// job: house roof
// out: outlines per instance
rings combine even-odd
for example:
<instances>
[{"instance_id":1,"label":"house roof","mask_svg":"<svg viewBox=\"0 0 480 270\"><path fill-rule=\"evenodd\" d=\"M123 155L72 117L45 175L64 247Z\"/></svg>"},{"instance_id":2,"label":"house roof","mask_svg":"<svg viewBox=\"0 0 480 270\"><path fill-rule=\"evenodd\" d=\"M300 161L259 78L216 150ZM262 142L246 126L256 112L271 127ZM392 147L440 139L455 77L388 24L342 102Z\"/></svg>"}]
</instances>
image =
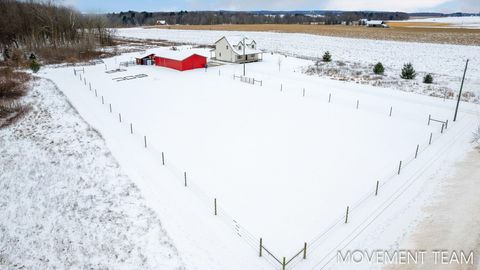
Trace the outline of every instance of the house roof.
<instances>
[{"instance_id":1,"label":"house roof","mask_svg":"<svg viewBox=\"0 0 480 270\"><path fill-rule=\"evenodd\" d=\"M252 49L248 47L245 47L245 55L256 54L262 53L262 51L257 49ZM239 55L243 55L244 53L243 47L242 49L237 49L233 47L232 46L233 51L237 54Z\"/></svg>"},{"instance_id":2,"label":"house roof","mask_svg":"<svg viewBox=\"0 0 480 270\"><path fill-rule=\"evenodd\" d=\"M216 43L217 43L224 38L226 39L227 43L229 43L230 47L232 48L233 52L239 55L243 55L244 51L242 47L242 49L238 49L233 46L237 46L240 43L245 39L245 44L249 45L253 43L257 43L253 40L241 35L233 35L231 36L224 36L220 39L215 42ZM245 55L262 53L262 51L257 49L253 49L248 47L245 47Z\"/></svg>"}]
</instances>

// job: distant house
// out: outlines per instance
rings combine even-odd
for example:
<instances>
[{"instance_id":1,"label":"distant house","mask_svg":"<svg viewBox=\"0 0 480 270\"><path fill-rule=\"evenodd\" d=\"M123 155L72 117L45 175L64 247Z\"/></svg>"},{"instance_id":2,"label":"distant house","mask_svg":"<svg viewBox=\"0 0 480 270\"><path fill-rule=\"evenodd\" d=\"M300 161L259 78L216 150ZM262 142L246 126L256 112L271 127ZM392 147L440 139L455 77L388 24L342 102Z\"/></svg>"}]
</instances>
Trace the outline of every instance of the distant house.
<instances>
[{"instance_id":1,"label":"distant house","mask_svg":"<svg viewBox=\"0 0 480 270\"><path fill-rule=\"evenodd\" d=\"M225 36L215 42L215 48L211 50L211 54L213 51L215 56L211 57L217 60L235 63L253 62L262 60L263 52L257 49L257 45L255 41L251 39L241 36Z\"/></svg>"},{"instance_id":2,"label":"distant house","mask_svg":"<svg viewBox=\"0 0 480 270\"><path fill-rule=\"evenodd\" d=\"M372 21L367 21L366 24L367 27L373 27L388 28L388 26L384 21L378 20L370 20Z\"/></svg>"},{"instance_id":3,"label":"distant house","mask_svg":"<svg viewBox=\"0 0 480 270\"><path fill-rule=\"evenodd\" d=\"M157 20L156 23L158 25L166 25L166 23L167 25L166 20Z\"/></svg>"}]
</instances>

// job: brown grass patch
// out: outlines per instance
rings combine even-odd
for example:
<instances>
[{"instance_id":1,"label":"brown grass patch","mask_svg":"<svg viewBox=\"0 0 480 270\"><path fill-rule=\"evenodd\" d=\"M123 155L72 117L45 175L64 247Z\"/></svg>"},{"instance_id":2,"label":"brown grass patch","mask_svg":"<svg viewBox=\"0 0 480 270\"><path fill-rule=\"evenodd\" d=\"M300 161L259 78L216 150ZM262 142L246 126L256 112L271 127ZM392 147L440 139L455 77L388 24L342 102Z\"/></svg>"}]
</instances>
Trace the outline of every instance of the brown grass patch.
<instances>
[{"instance_id":1,"label":"brown grass patch","mask_svg":"<svg viewBox=\"0 0 480 270\"><path fill-rule=\"evenodd\" d=\"M210 30L231 31L258 31L273 32L296 33L303 33L327 36L357 38L370 39L403 41L437 43L471 45L475 45L480 46L480 29L448 28L416 27L394 26L390 28L372 28L361 26L327 25L311 25L289 24L228 24L224 25L186 25L164 26L152 26L157 28L170 29Z\"/></svg>"},{"instance_id":2,"label":"brown grass patch","mask_svg":"<svg viewBox=\"0 0 480 270\"><path fill-rule=\"evenodd\" d=\"M30 110L30 106L21 102L21 98L27 94L28 85L27 84L32 78L29 73L15 71L10 67L0 68L0 128L14 123Z\"/></svg>"}]
</instances>

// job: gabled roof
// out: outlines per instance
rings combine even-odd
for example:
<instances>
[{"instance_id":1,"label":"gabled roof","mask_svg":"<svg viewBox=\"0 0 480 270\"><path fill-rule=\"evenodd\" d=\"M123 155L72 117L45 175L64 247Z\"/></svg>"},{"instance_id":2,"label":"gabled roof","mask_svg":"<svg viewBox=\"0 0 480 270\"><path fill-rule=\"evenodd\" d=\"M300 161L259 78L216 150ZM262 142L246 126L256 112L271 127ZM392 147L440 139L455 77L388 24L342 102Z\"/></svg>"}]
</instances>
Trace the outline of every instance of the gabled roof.
<instances>
[{"instance_id":1,"label":"gabled roof","mask_svg":"<svg viewBox=\"0 0 480 270\"><path fill-rule=\"evenodd\" d=\"M383 24L383 21L379 20L370 20L372 21L367 21L367 24Z\"/></svg>"},{"instance_id":2,"label":"gabled roof","mask_svg":"<svg viewBox=\"0 0 480 270\"><path fill-rule=\"evenodd\" d=\"M243 40L245 39L245 44L250 45L253 43L257 43L253 40L241 35L235 35L231 36L224 36L220 39L215 42L216 43L225 38L225 39L232 49L234 53L235 53L239 55L243 55L244 52L243 47L241 50L234 47L241 43L243 44ZM252 49L248 47L245 47L245 55L262 53L262 51L257 49Z\"/></svg>"},{"instance_id":3,"label":"gabled roof","mask_svg":"<svg viewBox=\"0 0 480 270\"><path fill-rule=\"evenodd\" d=\"M154 54L158 57L171 59L180 61L190 57L194 55L197 55L202 57L206 57L206 56L198 54L199 53L192 53L192 52L188 50L184 51L164 50L163 50L156 54Z\"/></svg>"}]
</instances>

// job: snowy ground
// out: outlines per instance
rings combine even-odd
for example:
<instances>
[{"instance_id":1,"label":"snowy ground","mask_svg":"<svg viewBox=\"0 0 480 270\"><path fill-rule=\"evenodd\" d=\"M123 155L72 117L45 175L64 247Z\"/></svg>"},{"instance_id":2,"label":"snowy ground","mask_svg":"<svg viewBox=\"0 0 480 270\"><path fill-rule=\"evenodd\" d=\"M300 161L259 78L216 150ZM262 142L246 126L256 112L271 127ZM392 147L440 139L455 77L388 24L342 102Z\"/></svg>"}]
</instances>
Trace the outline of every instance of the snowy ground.
<instances>
[{"instance_id":1,"label":"snowy ground","mask_svg":"<svg viewBox=\"0 0 480 270\"><path fill-rule=\"evenodd\" d=\"M477 103L480 95L480 76L475 75L480 73L480 47L473 46L405 42L344 38L303 34L263 32L248 32L248 36L256 41L259 48L267 52L277 52L282 54L310 59L320 59L326 50L332 54L334 62L328 66L336 72L323 72L322 76L340 80L352 80L356 82L406 91L431 95L442 96L446 90L458 93L466 59L470 60L464 91L469 91L475 94L477 98ZM225 35L242 35L246 33L235 31L211 31L128 28L116 30L119 36L144 39L158 39L211 45ZM413 82L407 82L399 78L401 68L406 62L411 62L419 75ZM372 75L372 66L378 62L382 62L385 68L386 77L382 80L364 78ZM422 83L422 77L427 73L432 73L436 84L428 86Z\"/></svg>"},{"instance_id":2,"label":"snowy ground","mask_svg":"<svg viewBox=\"0 0 480 270\"><path fill-rule=\"evenodd\" d=\"M406 20L406 22L416 22L437 23L447 23L451 25L447 26L439 26L442 27L451 27L470 28L475 29L480 28L480 16L468 16L464 17L438 17L428 18L414 19Z\"/></svg>"},{"instance_id":3,"label":"snowy ground","mask_svg":"<svg viewBox=\"0 0 480 270\"><path fill-rule=\"evenodd\" d=\"M33 108L18 123L0 130L0 269L184 269L184 265L174 245L154 212L147 207L136 185L124 174L106 146L100 134L83 120L52 82L42 79L34 82L27 98Z\"/></svg>"},{"instance_id":4,"label":"snowy ground","mask_svg":"<svg viewBox=\"0 0 480 270\"><path fill-rule=\"evenodd\" d=\"M442 167L450 164L468 149L472 131L478 121L477 106L463 103L458 123L451 123L454 102L382 88L328 80L298 72L311 61L290 57L284 58L279 72L277 66L279 55L264 54L264 61L247 65L247 75L263 81L263 86L247 84L233 79L233 74L241 74L241 66L233 65L183 72L152 66L130 66L122 73L106 74L105 69L116 68L120 62L133 59L139 54L125 54L105 61L106 65L89 66L75 77L72 68L46 69L41 75L53 80L88 121L99 130L122 167L141 189L151 207L156 210L187 264L201 265L210 269L259 269L264 266L256 254L259 238L263 237L265 246L277 256L291 257L308 242L310 259L292 261L299 269L319 268L331 257L331 250L359 231L369 219L395 198L408 205L408 196L402 196L415 183L423 183ZM428 114L440 120L450 119L450 128L441 135L438 122L427 126ZM212 216L214 197L218 200L220 210L218 218L230 226L221 226ZM145 78L116 82L111 78L147 73ZM342 221L346 206L351 206L350 220L346 226ZM382 189L378 197L373 196L377 179ZM420 147L418 160L413 159L417 143ZM397 176L399 159L403 162L401 175ZM166 156L166 167L162 166L161 152ZM188 185L184 188L184 172L187 172ZM208 50L196 49L197 53L208 54ZM433 136L432 146L427 143L431 132ZM395 226L405 225L406 219ZM395 233L388 240L395 241ZM146 134L148 147L144 146ZM212 260L198 259L206 256ZM272 264L273 258L265 256ZM242 239L247 245L238 244ZM236 264L241 258L243 265Z\"/></svg>"}]
</instances>

